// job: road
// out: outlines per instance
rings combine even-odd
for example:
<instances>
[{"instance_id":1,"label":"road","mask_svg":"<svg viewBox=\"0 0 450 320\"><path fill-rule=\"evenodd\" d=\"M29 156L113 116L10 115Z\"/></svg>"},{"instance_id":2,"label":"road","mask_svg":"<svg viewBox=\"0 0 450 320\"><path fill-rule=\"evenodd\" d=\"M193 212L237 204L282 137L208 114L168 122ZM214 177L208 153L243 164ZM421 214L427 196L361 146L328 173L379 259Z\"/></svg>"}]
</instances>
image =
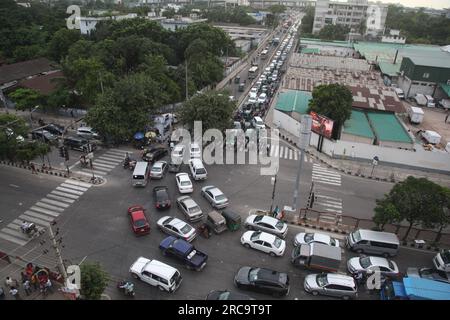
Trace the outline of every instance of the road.
<instances>
[{"instance_id":1,"label":"road","mask_svg":"<svg viewBox=\"0 0 450 320\"><path fill-rule=\"evenodd\" d=\"M234 289L233 278L237 270L244 265L267 267L288 273L291 280L291 293L285 299L330 299L325 297L314 297L304 292L302 285L305 275L311 273L292 266L289 259L294 236L304 229L291 225L287 238L287 250L283 257L275 258L251 249L244 248L239 241L240 237L244 230L214 235L209 239L199 237L192 243L209 255L208 264L201 272L189 271L170 258L165 257L159 252L158 244L166 235L155 228L156 221L164 215L170 215L185 219L175 205L167 211L158 211L154 208L151 191L155 185L168 185L172 202L180 195L177 190L173 174L168 173L163 180L152 180L146 188L139 189L131 187L131 172L117 165L107 173L107 182L103 185L80 189L74 186L68 185L65 179L43 175L36 176L16 168L1 167L0 174L3 183L1 190L2 203L6 203L6 207L3 225L12 222L16 217L59 188L65 183L63 198L80 191L79 197L61 212L54 211L57 206L49 211L58 213L58 223L65 246L62 252L68 263L78 263L83 260L100 262L111 276L111 284L106 293L114 299L121 298L114 286L115 281L124 278L131 280L128 270L137 257L143 256L160 260L178 268L183 275L183 282L178 291L172 294L164 293L143 283L136 282L136 299L203 299L209 291L219 289ZM193 197L206 213L212 208L200 195L200 187L211 184L217 186L230 198L230 208L236 210L244 220L251 208L260 208L267 209L270 205L272 188L269 176L259 176L259 165L217 165L207 166L209 180L199 183L195 182ZM295 179L294 173L296 166L293 153L287 152L288 159L280 159L281 168L278 176L276 204L290 203ZM135 203L145 206L151 225L151 234L137 238L132 233L126 213L126 209ZM431 266L432 253L402 249L395 259L404 272L408 266ZM311 183L314 160L308 159L303 168L300 199L304 199ZM96 152L94 162L106 158L113 153L118 154L119 150L104 150ZM354 254L343 250L343 261L341 270L345 273L345 261ZM347 200L351 200L352 195L341 192L345 209ZM359 299L370 299L377 298L361 291ZM271 298L261 294L248 293L259 300ZM360 208L366 208L370 202L361 197L363 204ZM335 188L332 194L336 195L339 187L330 185ZM19 205L20 199L26 199L26 203ZM343 177L342 183L352 184ZM12 184L21 188L7 187Z\"/></svg>"}]
</instances>

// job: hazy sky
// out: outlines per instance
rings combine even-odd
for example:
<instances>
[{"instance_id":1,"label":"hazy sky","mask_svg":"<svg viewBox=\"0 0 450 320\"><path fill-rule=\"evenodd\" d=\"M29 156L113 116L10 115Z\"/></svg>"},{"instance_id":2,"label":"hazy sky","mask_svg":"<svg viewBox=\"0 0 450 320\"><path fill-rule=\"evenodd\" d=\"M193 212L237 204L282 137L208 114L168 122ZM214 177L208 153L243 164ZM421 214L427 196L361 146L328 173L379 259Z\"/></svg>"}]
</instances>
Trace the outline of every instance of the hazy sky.
<instances>
[{"instance_id":1,"label":"hazy sky","mask_svg":"<svg viewBox=\"0 0 450 320\"><path fill-rule=\"evenodd\" d=\"M446 8L450 8L450 0L398 0L371 0L374 2L378 1L386 3L391 3L395 4L398 3L403 5L407 7L426 7L438 9Z\"/></svg>"}]
</instances>

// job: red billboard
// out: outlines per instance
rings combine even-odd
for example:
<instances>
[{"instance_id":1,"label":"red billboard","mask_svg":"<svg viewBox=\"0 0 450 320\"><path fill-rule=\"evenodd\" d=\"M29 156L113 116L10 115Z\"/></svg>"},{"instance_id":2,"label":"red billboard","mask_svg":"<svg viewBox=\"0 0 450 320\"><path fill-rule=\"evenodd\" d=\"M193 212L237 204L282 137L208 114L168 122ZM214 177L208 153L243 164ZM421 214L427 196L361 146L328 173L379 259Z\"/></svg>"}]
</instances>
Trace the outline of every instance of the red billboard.
<instances>
[{"instance_id":1,"label":"red billboard","mask_svg":"<svg viewBox=\"0 0 450 320\"><path fill-rule=\"evenodd\" d=\"M330 139L332 135L333 126L334 124L333 120L330 119L324 116L323 116L311 111L310 114L312 118L312 126L311 130L316 133L325 136L325 137Z\"/></svg>"}]
</instances>

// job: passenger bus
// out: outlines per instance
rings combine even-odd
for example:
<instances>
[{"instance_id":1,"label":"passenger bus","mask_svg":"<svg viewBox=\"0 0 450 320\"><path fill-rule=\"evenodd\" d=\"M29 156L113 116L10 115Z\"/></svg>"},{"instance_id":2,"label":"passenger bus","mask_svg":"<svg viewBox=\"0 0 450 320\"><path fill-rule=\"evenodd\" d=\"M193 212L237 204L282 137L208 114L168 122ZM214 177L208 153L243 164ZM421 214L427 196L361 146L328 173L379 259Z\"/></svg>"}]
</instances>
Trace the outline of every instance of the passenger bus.
<instances>
[{"instance_id":1,"label":"passenger bus","mask_svg":"<svg viewBox=\"0 0 450 320\"><path fill-rule=\"evenodd\" d=\"M250 68L248 72L248 77L249 79L253 79L256 78L258 71L258 67L256 66L254 66Z\"/></svg>"},{"instance_id":2,"label":"passenger bus","mask_svg":"<svg viewBox=\"0 0 450 320\"><path fill-rule=\"evenodd\" d=\"M261 53L261 58L262 60L266 59L266 58L268 54L268 50L263 50Z\"/></svg>"}]
</instances>

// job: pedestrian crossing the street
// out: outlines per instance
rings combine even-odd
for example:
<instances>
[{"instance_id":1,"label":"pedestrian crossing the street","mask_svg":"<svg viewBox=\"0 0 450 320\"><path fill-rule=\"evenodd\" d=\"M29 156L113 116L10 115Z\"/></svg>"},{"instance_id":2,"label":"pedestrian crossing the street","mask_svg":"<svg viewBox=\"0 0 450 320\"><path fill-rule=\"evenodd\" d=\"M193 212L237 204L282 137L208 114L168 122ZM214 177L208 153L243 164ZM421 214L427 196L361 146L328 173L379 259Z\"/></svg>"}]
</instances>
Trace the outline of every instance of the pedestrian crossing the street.
<instances>
[{"instance_id":1,"label":"pedestrian crossing the street","mask_svg":"<svg viewBox=\"0 0 450 320\"><path fill-rule=\"evenodd\" d=\"M76 173L88 176L92 176L92 174L99 176L105 176L113 169L118 165L122 163L126 155L127 151L116 149L109 149L108 151L100 156L95 158L92 163L93 167L92 169L88 167L87 168L83 168L79 171L76 172Z\"/></svg>"},{"instance_id":2,"label":"pedestrian crossing the street","mask_svg":"<svg viewBox=\"0 0 450 320\"><path fill-rule=\"evenodd\" d=\"M91 184L86 183L69 179L67 179L43 198L39 200L16 219L0 230L0 238L21 246L23 246L31 240L31 237L23 233L21 229L21 225L24 220L28 223L33 222L39 231L44 230L63 212L91 187Z\"/></svg>"},{"instance_id":3,"label":"pedestrian crossing the street","mask_svg":"<svg viewBox=\"0 0 450 320\"><path fill-rule=\"evenodd\" d=\"M341 186L341 175L338 173L334 172L334 171L321 166L318 164L313 164L312 177L312 181L319 183L331 185L336 186Z\"/></svg>"}]
</instances>

